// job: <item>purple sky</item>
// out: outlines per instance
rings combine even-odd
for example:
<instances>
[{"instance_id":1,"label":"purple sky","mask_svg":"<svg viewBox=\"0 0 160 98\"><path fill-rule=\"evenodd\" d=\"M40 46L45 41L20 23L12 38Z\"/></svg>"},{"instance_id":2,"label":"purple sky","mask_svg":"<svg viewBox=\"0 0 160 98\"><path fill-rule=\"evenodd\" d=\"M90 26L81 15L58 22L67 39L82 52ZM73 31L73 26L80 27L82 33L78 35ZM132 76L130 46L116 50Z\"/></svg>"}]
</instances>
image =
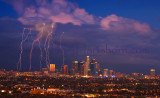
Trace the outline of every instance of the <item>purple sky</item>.
<instances>
[{"instance_id":1,"label":"purple sky","mask_svg":"<svg viewBox=\"0 0 160 98\"><path fill-rule=\"evenodd\" d=\"M62 64L62 53L60 49L60 37L63 32L65 32L62 39L62 46L64 50L65 56L65 64L71 66L71 62L74 60L85 60L87 55L89 55L91 59L95 58L100 64L102 69L106 68L114 70L118 72L130 73L134 72L145 73L149 73L150 68L155 68L158 74L159 74L158 70L160 70L160 52L159 50L160 46L159 41L160 43L159 35L160 37L160 26L159 22L160 16L159 12L160 8L158 4L159 2L158 0L152 1L146 0L138 1L119 0L112 1L102 0L103 1L95 0L0 0L0 11L1 9L0 18L0 62L1 68L12 69L16 70L18 60L20 51L20 46L22 32L24 27L30 27L34 29L28 39L24 42L23 47L24 50L22 56L22 70L29 71L29 55L33 40L36 39L40 31L41 27L36 24L44 23L48 24L51 23L55 23L56 27L54 28L53 43L50 44L50 62L55 64L58 69ZM34 47L32 58L32 70L39 70L40 51L39 50L37 42ZM43 60L43 67L46 66ZM29 33L29 31L26 31L25 34ZM41 40L42 45L45 43Z\"/></svg>"}]
</instances>

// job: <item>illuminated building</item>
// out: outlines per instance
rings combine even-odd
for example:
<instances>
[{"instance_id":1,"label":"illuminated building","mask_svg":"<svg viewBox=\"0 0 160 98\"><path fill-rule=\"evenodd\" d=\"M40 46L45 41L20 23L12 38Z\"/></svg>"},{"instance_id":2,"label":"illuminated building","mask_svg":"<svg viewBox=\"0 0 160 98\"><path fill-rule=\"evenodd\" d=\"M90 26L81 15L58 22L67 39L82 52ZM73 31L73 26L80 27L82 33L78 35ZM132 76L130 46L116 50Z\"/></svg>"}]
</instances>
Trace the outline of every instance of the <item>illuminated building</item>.
<instances>
[{"instance_id":1,"label":"illuminated building","mask_svg":"<svg viewBox=\"0 0 160 98\"><path fill-rule=\"evenodd\" d=\"M84 75L87 76L88 75L89 63L89 56L87 56L87 59L84 66Z\"/></svg>"},{"instance_id":2,"label":"illuminated building","mask_svg":"<svg viewBox=\"0 0 160 98\"><path fill-rule=\"evenodd\" d=\"M109 74L109 70L108 69L104 69L103 74L103 76L108 76Z\"/></svg>"},{"instance_id":3,"label":"illuminated building","mask_svg":"<svg viewBox=\"0 0 160 98\"><path fill-rule=\"evenodd\" d=\"M151 69L150 72L151 76L154 77L155 75L155 69Z\"/></svg>"},{"instance_id":4,"label":"illuminated building","mask_svg":"<svg viewBox=\"0 0 160 98\"><path fill-rule=\"evenodd\" d=\"M72 75L74 75L78 74L78 61L72 61Z\"/></svg>"},{"instance_id":5,"label":"illuminated building","mask_svg":"<svg viewBox=\"0 0 160 98\"><path fill-rule=\"evenodd\" d=\"M79 65L80 69L79 67L79 73L80 75L84 75L84 71L85 61L80 61Z\"/></svg>"},{"instance_id":6,"label":"illuminated building","mask_svg":"<svg viewBox=\"0 0 160 98\"><path fill-rule=\"evenodd\" d=\"M96 69L99 76L101 73L100 66L98 62L94 62L96 63Z\"/></svg>"},{"instance_id":7,"label":"illuminated building","mask_svg":"<svg viewBox=\"0 0 160 98\"><path fill-rule=\"evenodd\" d=\"M48 68L42 68L42 72L45 74L48 74Z\"/></svg>"},{"instance_id":8,"label":"illuminated building","mask_svg":"<svg viewBox=\"0 0 160 98\"><path fill-rule=\"evenodd\" d=\"M64 65L63 67L62 65L62 74L67 75L68 73L68 65Z\"/></svg>"},{"instance_id":9,"label":"illuminated building","mask_svg":"<svg viewBox=\"0 0 160 98\"><path fill-rule=\"evenodd\" d=\"M88 71L87 62L85 62L84 65L84 76L88 75Z\"/></svg>"},{"instance_id":10,"label":"illuminated building","mask_svg":"<svg viewBox=\"0 0 160 98\"><path fill-rule=\"evenodd\" d=\"M112 70L110 70L110 76L113 76L114 75L114 71Z\"/></svg>"},{"instance_id":11,"label":"illuminated building","mask_svg":"<svg viewBox=\"0 0 160 98\"><path fill-rule=\"evenodd\" d=\"M96 68L96 64L95 63L91 63L90 65L91 73L92 76L97 76L98 73ZM97 74L96 75L96 73L97 73Z\"/></svg>"},{"instance_id":12,"label":"illuminated building","mask_svg":"<svg viewBox=\"0 0 160 98\"><path fill-rule=\"evenodd\" d=\"M55 64L50 64L50 72L56 73L55 72Z\"/></svg>"},{"instance_id":13,"label":"illuminated building","mask_svg":"<svg viewBox=\"0 0 160 98\"><path fill-rule=\"evenodd\" d=\"M87 63L89 63L89 56L87 56Z\"/></svg>"},{"instance_id":14,"label":"illuminated building","mask_svg":"<svg viewBox=\"0 0 160 98\"><path fill-rule=\"evenodd\" d=\"M98 69L99 71L98 67L98 63L94 60L96 59L92 59L90 66L91 71L91 75L94 76L98 76Z\"/></svg>"}]
</instances>

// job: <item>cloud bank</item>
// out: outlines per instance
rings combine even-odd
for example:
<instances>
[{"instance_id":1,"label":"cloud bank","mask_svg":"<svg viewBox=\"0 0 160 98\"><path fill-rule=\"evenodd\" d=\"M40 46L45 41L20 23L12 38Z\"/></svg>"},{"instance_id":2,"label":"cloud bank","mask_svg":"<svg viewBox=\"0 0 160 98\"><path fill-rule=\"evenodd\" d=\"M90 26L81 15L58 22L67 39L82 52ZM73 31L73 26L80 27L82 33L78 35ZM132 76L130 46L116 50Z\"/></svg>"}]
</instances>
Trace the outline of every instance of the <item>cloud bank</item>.
<instances>
[{"instance_id":1,"label":"cloud bank","mask_svg":"<svg viewBox=\"0 0 160 98\"><path fill-rule=\"evenodd\" d=\"M151 29L149 25L145 23L141 23L135 20L121 17L117 16L113 14L111 15L110 15L106 17L101 20L101 23L100 23L104 30L106 30L114 32L118 32L123 33L130 32L130 33L134 32L138 32L142 34L147 34L151 32Z\"/></svg>"},{"instance_id":2,"label":"cloud bank","mask_svg":"<svg viewBox=\"0 0 160 98\"><path fill-rule=\"evenodd\" d=\"M37 22L38 21L50 21L58 23L66 24L68 23L72 23L74 25L90 24L94 24L95 22L94 16L93 15L89 15L85 10L85 9L78 8L77 6L72 3L67 1L68 0L50 0L52 1L46 0L11 0L7 1L9 2L13 5L15 9L19 14L20 16L18 20L24 24L27 25L33 24Z\"/></svg>"},{"instance_id":3,"label":"cloud bank","mask_svg":"<svg viewBox=\"0 0 160 98\"><path fill-rule=\"evenodd\" d=\"M142 23L138 21L131 19L118 16L114 14L108 16L103 18L100 16L102 18L99 18L95 16L88 13L85 9L81 8L80 8L75 4L66 0L7 0L8 2L12 4L14 8L18 13L20 17L18 19L20 22L26 25L32 25L37 23L38 22L52 22L64 24L71 23L74 25L91 24L97 24L101 26L103 30L120 33L129 33L127 32L133 33L148 34L152 31L151 30L150 26L146 23Z\"/></svg>"}]
</instances>

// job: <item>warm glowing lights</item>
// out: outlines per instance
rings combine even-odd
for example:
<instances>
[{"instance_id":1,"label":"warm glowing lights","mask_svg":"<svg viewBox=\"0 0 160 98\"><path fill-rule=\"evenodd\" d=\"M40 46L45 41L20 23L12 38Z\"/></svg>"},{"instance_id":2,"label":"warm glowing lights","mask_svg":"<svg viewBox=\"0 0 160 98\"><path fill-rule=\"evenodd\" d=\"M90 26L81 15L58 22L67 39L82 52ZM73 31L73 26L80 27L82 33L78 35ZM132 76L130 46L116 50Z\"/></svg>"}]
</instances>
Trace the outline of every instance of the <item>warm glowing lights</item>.
<instances>
[{"instance_id":1,"label":"warm glowing lights","mask_svg":"<svg viewBox=\"0 0 160 98\"><path fill-rule=\"evenodd\" d=\"M75 63L78 63L78 61L75 61Z\"/></svg>"},{"instance_id":2,"label":"warm glowing lights","mask_svg":"<svg viewBox=\"0 0 160 98\"><path fill-rule=\"evenodd\" d=\"M150 71L155 71L155 69L151 69Z\"/></svg>"},{"instance_id":3,"label":"warm glowing lights","mask_svg":"<svg viewBox=\"0 0 160 98\"><path fill-rule=\"evenodd\" d=\"M6 92L6 90L1 90L2 93Z\"/></svg>"},{"instance_id":4,"label":"warm glowing lights","mask_svg":"<svg viewBox=\"0 0 160 98\"><path fill-rule=\"evenodd\" d=\"M50 72L55 72L55 64L50 64Z\"/></svg>"},{"instance_id":5,"label":"warm glowing lights","mask_svg":"<svg viewBox=\"0 0 160 98\"><path fill-rule=\"evenodd\" d=\"M20 86L18 89L19 90L21 90Z\"/></svg>"},{"instance_id":6,"label":"warm glowing lights","mask_svg":"<svg viewBox=\"0 0 160 98\"><path fill-rule=\"evenodd\" d=\"M98 75L101 77L102 77L102 74Z\"/></svg>"}]
</instances>

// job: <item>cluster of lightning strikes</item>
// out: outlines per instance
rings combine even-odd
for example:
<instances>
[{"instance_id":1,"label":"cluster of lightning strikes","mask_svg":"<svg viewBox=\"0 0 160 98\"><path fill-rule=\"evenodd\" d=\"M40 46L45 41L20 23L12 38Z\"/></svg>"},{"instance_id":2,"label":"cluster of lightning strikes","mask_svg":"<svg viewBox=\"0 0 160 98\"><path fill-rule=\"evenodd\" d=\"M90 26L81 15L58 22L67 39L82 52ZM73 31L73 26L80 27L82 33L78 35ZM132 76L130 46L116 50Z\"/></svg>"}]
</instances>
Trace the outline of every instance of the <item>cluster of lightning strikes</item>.
<instances>
[{"instance_id":1,"label":"cluster of lightning strikes","mask_svg":"<svg viewBox=\"0 0 160 98\"><path fill-rule=\"evenodd\" d=\"M34 28L24 28L22 34L22 40L20 44L20 54L19 59L17 65L17 70L20 71L21 69L21 65L23 49L23 43L28 39L29 35L32 35L32 31L37 31L38 33L36 37L33 41L32 44L29 57L30 63L29 69L31 72L32 64L32 54L34 49L34 45L37 43L40 50L40 70L42 67L42 60L44 56L45 58L44 57L46 65L49 69L50 59L49 52L50 46L50 42L53 41L53 36L56 25L55 23L45 24L47 23L41 23L37 24Z\"/></svg>"}]
</instances>

